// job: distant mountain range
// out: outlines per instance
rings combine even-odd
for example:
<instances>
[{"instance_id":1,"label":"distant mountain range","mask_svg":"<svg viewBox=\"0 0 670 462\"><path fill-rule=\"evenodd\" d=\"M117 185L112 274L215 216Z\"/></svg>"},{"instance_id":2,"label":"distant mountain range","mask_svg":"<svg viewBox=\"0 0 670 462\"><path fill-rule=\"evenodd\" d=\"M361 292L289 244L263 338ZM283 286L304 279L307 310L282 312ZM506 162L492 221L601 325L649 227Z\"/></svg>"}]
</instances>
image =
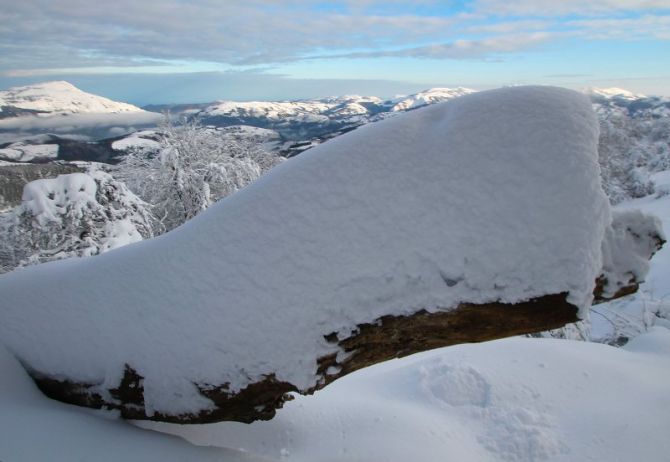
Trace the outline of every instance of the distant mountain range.
<instances>
[{"instance_id":1,"label":"distant mountain range","mask_svg":"<svg viewBox=\"0 0 670 462\"><path fill-rule=\"evenodd\" d=\"M467 94L476 91L459 87L457 88L434 88L416 94L385 100L378 97L353 95L315 99L276 102L260 101L245 102L227 101L196 105L156 105L144 107L147 110L196 117L205 125L219 126L246 125L275 130L286 140L303 141L310 138L321 137L354 128L362 124L388 117L402 112Z\"/></svg>"},{"instance_id":2,"label":"distant mountain range","mask_svg":"<svg viewBox=\"0 0 670 462\"><path fill-rule=\"evenodd\" d=\"M648 96L637 94L618 88L609 88L605 89L593 88L589 88L585 92L590 97L594 104L596 111L601 114L616 113L638 118L643 117L655 118L670 117L670 99L654 96Z\"/></svg>"},{"instance_id":3,"label":"distant mountain range","mask_svg":"<svg viewBox=\"0 0 670 462\"><path fill-rule=\"evenodd\" d=\"M197 118L203 126L219 131L222 136L234 136L260 142L281 155L290 157L326 140L366 124L425 106L475 92L467 88L432 88L416 94L386 100L373 96L353 95L304 100L270 102L266 101L246 102L224 101L201 104L147 106L143 109L84 92L66 82L58 81L13 88L0 92L0 123L0 161L42 163L58 160L82 160L114 163L124 156L127 149L148 147L147 139L156 139L149 130L162 118L155 113L169 112L176 118ZM635 94L619 88L590 88L585 91L593 101L595 109L603 120L615 116L656 119L670 117L670 100Z\"/></svg>"}]
</instances>

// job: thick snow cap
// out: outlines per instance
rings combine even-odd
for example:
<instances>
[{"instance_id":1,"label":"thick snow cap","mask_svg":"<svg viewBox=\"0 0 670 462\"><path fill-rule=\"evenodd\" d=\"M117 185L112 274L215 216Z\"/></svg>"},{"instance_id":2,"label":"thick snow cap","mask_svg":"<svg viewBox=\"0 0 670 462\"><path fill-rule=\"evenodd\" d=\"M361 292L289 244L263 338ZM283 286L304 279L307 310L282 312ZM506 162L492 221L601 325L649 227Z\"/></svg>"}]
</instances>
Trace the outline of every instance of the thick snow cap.
<instances>
[{"instance_id":1,"label":"thick snow cap","mask_svg":"<svg viewBox=\"0 0 670 462\"><path fill-rule=\"evenodd\" d=\"M269 373L304 390L316 381L316 358L338 351L322 335L334 331L347 334L360 323L371 322L383 315L454 309L460 303L517 302L548 294L569 292L569 301L582 308L588 305L601 265L601 243L610 219L609 205L600 185L597 155L598 124L586 97L572 91L548 87L515 87L472 94L357 129L287 161L250 186L219 203L190 222L166 235L89 259L60 262L11 273L0 278L0 337L25 363L39 371L84 382L118 385L126 362L143 377L147 409L172 414L208 409L211 403L198 392L194 384L227 384L236 391Z\"/></svg>"}]
</instances>

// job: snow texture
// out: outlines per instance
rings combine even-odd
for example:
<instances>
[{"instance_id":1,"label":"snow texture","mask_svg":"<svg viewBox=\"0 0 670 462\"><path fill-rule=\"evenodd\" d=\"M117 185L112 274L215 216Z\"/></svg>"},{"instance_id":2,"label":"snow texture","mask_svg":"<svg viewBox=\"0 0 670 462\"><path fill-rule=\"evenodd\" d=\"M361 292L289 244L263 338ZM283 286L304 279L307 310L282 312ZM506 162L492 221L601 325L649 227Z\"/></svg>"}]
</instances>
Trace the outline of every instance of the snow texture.
<instances>
[{"instance_id":1,"label":"snow texture","mask_svg":"<svg viewBox=\"0 0 670 462\"><path fill-rule=\"evenodd\" d=\"M384 315L453 309L460 303L517 302L548 294L569 292L569 301L583 309L590 304L594 283L602 267L601 244L610 219L609 205L600 185L596 150L598 126L588 99L576 92L550 87L514 87L469 95L363 127L317 147L277 167L256 182L224 200L171 233L86 260L52 263L0 276L1 317L0 338L25 363L42 372L112 387L119 383L126 362L143 376L147 409L173 414L209 409L212 404L198 392L194 384L228 384L234 392L270 373L305 390L316 383L316 358L338 351L322 337L333 330L347 336L360 323L371 322Z\"/></svg>"}]
</instances>

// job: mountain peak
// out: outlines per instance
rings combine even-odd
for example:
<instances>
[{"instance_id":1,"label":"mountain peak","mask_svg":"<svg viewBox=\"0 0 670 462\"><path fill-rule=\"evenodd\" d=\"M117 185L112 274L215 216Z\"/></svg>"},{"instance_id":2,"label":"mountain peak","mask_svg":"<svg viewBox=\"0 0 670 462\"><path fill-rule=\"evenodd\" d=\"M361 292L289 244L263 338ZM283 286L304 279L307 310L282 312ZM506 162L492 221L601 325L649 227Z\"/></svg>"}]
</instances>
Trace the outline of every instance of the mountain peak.
<instances>
[{"instance_id":1,"label":"mountain peak","mask_svg":"<svg viewBox=\"0 0 670 462\"><path fill-rule=\"evenodd\" d=\"M448 100L460 96L475 92L476 91L468 88L460 87L451 88L445 87L434 87L412 95L401 97L391 100L393 106L391 110L394 112L410 110L427 105Z\"/></svg>"},{"instance_id":2,"label":"mountain peak","mask_svg":"<svg viewBox=\"0 0 670 462\"><path fill-rule=\"evenodd\" d=\"M632 100L635 99L643 98L646 96L641 94L637 94L627 90L616 87L602 88L593 87L589 87L584 91L588 94L602 97L607 98L620 98Z\"/></svg>"},{"instance_id":3,"label":"mountain peak","mask_svg":"<svg viewBox=\"0 0 670 462\"><path fill-rule=\"evenodd\" d=\"M0 107L8 106L44 115L49 115L57 113L105 113L138 112L143 110L130 104L114 101L104 97L85 92L68 82L61 80L44 82L23 86L17 86L0 92Z\"/></svg>"}]
</instances>

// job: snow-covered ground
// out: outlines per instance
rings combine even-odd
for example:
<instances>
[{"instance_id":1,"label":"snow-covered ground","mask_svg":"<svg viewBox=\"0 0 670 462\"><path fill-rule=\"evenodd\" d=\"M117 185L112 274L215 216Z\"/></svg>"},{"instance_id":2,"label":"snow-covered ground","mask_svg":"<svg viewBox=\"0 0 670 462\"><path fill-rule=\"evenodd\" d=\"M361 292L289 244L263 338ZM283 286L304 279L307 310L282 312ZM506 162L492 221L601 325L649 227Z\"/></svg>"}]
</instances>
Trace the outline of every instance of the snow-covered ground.
<instances>
[{"instance_id":1,"label":"snow-covered ground","mask_svg":"<svg viewBox=\"0 0 670 462\"><path fill-rule=\"evenodd\" d=\"M552 339L518 338L441 349L383 363L344 377L310 397L297 396L271 421L251 424L223 423L199 426L181 426L143 422L136 425L179 435L201 447L192 446L185 441L139 429L104 415L56 403L41 396L11 354L0 348L0 461L26 462L87 460L104 461L223 461L254 460L251 454L287 461L431 462L444 460L477 461L634 461L655 462L668 461L670 417L670 329L670 302L670 248L664 248L652 260L650 272L638 295L596 306L591 313L593 337L604 340L619 336L634 338L621 348L595 343ZM618 205L619 209L639 208L660 217L666 230L670 230L670 171L654 175L658 194Z\"/></svg>"},{"instance_id":2,"label":"snow-covered ground","mask_svg":"<svg viewBox=\"0 0 670 462\"><path fill-rule=\"evenodd\" d=\"M284 407L272 421L251 424L223 423L200 426L180 426L142 422L137 425L181 435L196 444L242 448L254 453L292 462L359 461L407 462L462 461L636 461L655 462L667 461L670 445L667 432L670 421L670 331L660 327L639 337L622 349L600 344L565 340L519 338L445 348L383 363L343 378L310 397L299 396Z\"/></svg>"}]
</instances>

